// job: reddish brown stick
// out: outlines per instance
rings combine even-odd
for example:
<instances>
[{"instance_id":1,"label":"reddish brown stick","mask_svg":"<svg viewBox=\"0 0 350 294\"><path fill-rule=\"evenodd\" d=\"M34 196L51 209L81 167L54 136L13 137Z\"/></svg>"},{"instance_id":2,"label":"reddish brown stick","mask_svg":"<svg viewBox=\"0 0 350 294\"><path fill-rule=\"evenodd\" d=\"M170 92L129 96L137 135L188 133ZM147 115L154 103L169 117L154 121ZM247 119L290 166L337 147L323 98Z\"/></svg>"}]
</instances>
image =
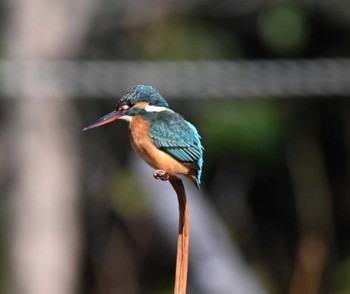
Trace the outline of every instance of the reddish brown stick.
<instances>
[{"instance_id":1,"label":"reddish brown stick","mask_svg":"<svg viewBox=\"0 0 350 294\"><path fill-rule=\"evenodd\" d=\"M170 182L177 194L179 206L179 223L178 240L177 253L176 268L175 283L174 294L186 294L187 279L188 267L189 245L190 230L189 223L189 216L186 195L184 187L182 180L176 178L174 179L170 179Z\"/></svg>"}]
</instances>

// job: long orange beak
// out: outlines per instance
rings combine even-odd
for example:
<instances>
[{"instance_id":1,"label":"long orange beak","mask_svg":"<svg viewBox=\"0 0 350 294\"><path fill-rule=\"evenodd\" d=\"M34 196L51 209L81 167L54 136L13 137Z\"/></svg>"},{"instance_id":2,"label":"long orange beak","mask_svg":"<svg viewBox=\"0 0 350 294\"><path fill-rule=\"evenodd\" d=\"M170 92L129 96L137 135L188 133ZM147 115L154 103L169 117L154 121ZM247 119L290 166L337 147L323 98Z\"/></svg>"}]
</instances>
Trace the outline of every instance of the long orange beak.
<instances>
[{"instance_id":1,"label":"long orange beak","mask_svg":"<svg viewBox=\"0 0 350 294\"><path fill-rule=\"evenodd\" d=\"M125 114L125 112L123 111L117 111L115 110L110 113L106 115L103 116L92 123L84 128L83 131L84 131L101 126L107 124L116 120Z\"/></svg>"}]
</instances>

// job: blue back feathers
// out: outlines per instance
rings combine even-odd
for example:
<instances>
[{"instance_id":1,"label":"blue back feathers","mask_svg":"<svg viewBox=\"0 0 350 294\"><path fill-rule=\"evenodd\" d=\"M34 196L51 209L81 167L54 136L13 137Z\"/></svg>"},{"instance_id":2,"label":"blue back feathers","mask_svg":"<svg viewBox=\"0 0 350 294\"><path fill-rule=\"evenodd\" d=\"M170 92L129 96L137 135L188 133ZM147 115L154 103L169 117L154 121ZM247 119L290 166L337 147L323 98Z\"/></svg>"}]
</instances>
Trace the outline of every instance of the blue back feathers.
<instances>
[{"instance_id":1,"label":"blue back feathers","mask_svg":"<svg viewBox=\"0 0 350 294\"><path fill-rule=\"evenodd\" d=\"M196 129L192 124L187 121L180 115L171 111L163 111L161 112L153 113L152 118L150 121L150 131L149 129L150 136L157 148L167 153L179 161L191 167L195 171L197 186L199 189L203 162L203 148L200 140L201 138Z\"/></svg>"}]
</instances>

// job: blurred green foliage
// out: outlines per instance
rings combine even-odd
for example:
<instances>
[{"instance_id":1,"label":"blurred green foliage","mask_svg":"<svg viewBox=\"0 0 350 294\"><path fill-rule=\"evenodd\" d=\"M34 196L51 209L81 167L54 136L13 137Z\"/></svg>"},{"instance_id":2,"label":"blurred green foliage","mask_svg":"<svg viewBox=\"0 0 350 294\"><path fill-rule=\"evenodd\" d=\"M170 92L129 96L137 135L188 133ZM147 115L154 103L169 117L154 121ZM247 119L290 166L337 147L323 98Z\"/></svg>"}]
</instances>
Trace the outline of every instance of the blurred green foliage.
<instances>
[{"instance_id":1,"label":"blurred green foliage","mask_svg":"<svg viewBox=\"0 0 350 294\"><path fill-rule=\"evenodd\" d=\"M309 40L310 29L306 12L299 6L298 6L293 2L283 2L266 7L262 11L259 17L258 30L260 37L267 49L278 56L295 56L303 52L306 47Z\"/></svg>"},{"instance_id":2,"label":"blurred green foliage","mask_svg":"<svg viewBox=\"0 0 350 294\"><path fill-rule=\"evenodd\" d=\"M342 262L338 267L333 275L332 286L332 287L335 290L331 293L338 294L344 294L349 293L350 285L350 259L348 258Z\"/></svg>"},{"instance_id":3,"label":"blurred green foliage","mask_svg":"<svg viewBox=\"0 0 350 294\"><path fill-rule=\"evenodd\" d=\"M232 58L237 58L242 56L242 50L239 43L233 35L209 25L205 22L200 22L187 19L170 19L160 25L158 24L150 25L138 32L134 37L135 45L139 50L139 58L163 60L190 60Z\"/></svg>"},{"instance_id":4,"label":"blurred green foliage","mask_svg":"<svg viewBox=\"0 0 350 294\"><path fill-rule=\"evenodd\" d=\"M199 116L199 125L202 126L202 134L203 138L211 138L206 143L206 148L212 152L224 156L231 155L235 153L242 154L256 158L265 158L270 153L278 147L282 140L284 128L284 123L282 111L275 102L267 99L251 100L247 100L221 102L219 106L214 102L206 104L202 106L203 110Z\"/></svg>"},{"instance_id":5,"label":"blurred green foliage","mask_svg":"<svg viewBox=\"0 0 350 294\"><path fill-rule=\"evenodd\" d=\"M139 186L135 184L135 180L133 176L130 171L121 169L115 175L111 177L111 182L110 191L109 195L112 209L114 209L116 213L126 218L137 218L145 216L147 213L147 205L144 198L142 196L142 190Z\"/></svg>"}]
</instances>

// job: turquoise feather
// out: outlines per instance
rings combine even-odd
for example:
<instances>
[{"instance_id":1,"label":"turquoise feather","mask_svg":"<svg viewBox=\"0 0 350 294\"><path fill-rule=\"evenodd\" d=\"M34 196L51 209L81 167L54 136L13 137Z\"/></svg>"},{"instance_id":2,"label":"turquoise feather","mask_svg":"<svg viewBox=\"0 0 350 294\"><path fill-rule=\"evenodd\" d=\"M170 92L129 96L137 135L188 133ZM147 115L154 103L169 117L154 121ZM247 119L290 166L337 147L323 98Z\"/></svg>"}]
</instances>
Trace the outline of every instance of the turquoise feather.
<instances>
[{"instance_id":1,"label":"turquoise feather","mask_svg":"<svg viewBox=\"0 0 350 294\"><path fill-rule=\"evenodd\" d=\"M200 140L201 138L196 129L192 124L187 121L180 115L172 111L163 111L159 112L145 113L143 116L150 124L149 134L156 147L165 152L184 164L188 165L197 171L196 180L199 188L203 162L203 147Z\"/></svg>"}]
</instances>

